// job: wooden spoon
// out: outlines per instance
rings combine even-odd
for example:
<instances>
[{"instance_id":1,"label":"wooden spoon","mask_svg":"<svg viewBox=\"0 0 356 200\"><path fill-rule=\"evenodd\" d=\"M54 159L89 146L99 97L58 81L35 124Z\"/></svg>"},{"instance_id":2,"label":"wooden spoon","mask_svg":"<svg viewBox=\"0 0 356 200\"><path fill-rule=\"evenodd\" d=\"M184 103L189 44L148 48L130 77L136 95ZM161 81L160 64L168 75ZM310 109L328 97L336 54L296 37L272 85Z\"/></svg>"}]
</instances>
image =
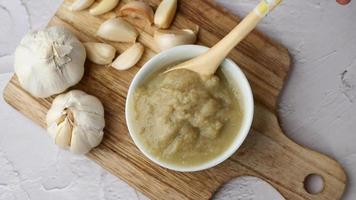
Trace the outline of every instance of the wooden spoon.
<instances>
[{"instance_id":1,"label":"wooden spoon","mask_svg":"<svg viewBox=\"0 0 356 200\"><path fill-rule=\"evenodd\" d=\"M227 56L232 49L251 32L262 19L272 10L278 5L279 5L282 0L262 0L255 8L252 12L251 12L227 35L220 41L211 48L205 53L175 66L164 72L166 73L173 70L182 69L187 69L198 73L201 77L205 77L213 75L216 71L221 63Z\"/></svg>"}]
</instances>

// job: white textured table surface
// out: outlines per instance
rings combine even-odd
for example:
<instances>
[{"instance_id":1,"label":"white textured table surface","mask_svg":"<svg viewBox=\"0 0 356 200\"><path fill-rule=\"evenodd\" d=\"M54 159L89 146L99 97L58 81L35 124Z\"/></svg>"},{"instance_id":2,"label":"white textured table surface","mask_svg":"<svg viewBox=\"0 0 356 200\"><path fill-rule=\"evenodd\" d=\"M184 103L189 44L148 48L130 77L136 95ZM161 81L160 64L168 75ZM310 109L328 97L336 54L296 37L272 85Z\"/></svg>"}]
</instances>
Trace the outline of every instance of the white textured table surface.
<instances>
[{"instance_id":1,"label":"white textured table surface","mask_svg":"<svg viewBox=\"0 0 356 200\"><path fill-rule=\"evenodd\" d=\"M293 59L293 69L281 98L279 106L279 111L283 127L287 134L297 142L327 154L333 157L343 164L348 174L349 180L349 186L344 199L350 200L356 198L356 133L356 2L352 2L347 6L339 6L334 1L316 0L307 0L299 1L287 0L279 8L260 24L259 29L283 44L289 49ZM0 103L0 200L25 199L45 200L52 199L70 200L85 199L146 199L141 194L91 161L84 157L75 156L56 147L43 130L12 109L1 98ZM13 52L20 39L28 30L43 27L60 4L62 0L0 0L0 86L1 92L12 74ZM237 199L242 200L283 199L275 190L266 183L254 177L245 177L234 180L223 187L216 196L216 199ZM257 0L218 0L224 5L241 16L246 14L256 4Z\"/></svg>"}]
</instances>

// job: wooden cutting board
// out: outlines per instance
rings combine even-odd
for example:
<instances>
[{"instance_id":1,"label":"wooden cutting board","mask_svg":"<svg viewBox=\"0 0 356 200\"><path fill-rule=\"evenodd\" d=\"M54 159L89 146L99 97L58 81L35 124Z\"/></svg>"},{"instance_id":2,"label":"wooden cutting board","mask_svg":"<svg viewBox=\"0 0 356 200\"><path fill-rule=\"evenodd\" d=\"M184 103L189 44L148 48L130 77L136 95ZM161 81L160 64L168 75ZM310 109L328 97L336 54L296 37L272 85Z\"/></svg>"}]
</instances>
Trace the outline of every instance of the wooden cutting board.
<instances>
[{"instance_id":1,"label":"wooden cutting board","mask_svg":"<svg viewBox=\"0 0 356 200\"><path fill-rule=\"evenodd\" d=\"M130 82L140 67L150 58L158 52L152 38L154 27L149 26L145 21L128 19L140 32L139 42L146 46L144 57L136 66L127 71L120 71L86 62L86 70L85 75L81 82L75 87L83 90L98 97L104 104L106 121L105 136L101 145L87 155L103 167L152 199L206 199L211 198L215 191L224 183L235 177L249 175L260 177L274 186L288 199L311 199L330 200L341 199L346 183L346 176L341 166L335 161L326 156L298 145L286 137L280 127L276 111L276 102L290 68L290 58L287 50L282 46L256 31L251 34L231 52L230 56L243 70L249 79L254 93L255 103L255 115L252 130L243 145L230 159L211 169L193 173L179 173L162 168L148 160L136 147L130 137L125 122L124 109L125 99ZM200 25L200 30L198 44L211 46L230 31L238 22L239 18L232 15L216 5L210 0L180 0L178 13L173 28L192 28L196 25ZM67 8L73 0L66 0L52 19L48 25L62 25L73 31L81 41L104 41L95 36L96 30L104 20L115 15L115 11L99 17L89 16L88 11L70 12ZM35 98L31 96L20 87L15 75L5 89L4 98L9 104L41 126L45 128L45 115L54 97L43 99ZM314 173L322 176L325 182L324 190L320 194L313 195L306 192L303 182L306 176ZM120 53L131 45L106 41L116 47ZM150 4L156 9L159 0L149 0ZM126 1L122 0L119 7L123 5Z\"/></svg>"}]
</instances>

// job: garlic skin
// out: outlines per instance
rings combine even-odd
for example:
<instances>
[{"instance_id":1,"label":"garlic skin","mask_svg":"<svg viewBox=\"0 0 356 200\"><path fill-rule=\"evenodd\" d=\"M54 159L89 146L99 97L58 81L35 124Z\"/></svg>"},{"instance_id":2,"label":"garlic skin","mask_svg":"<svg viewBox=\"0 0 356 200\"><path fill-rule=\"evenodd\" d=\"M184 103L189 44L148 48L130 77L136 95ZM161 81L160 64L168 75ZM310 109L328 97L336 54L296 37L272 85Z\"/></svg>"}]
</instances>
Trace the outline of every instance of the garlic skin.
<instances>
[{"instance_id":1,"label":"garlic skin","mask_svg":"<svg viewBox=\"0 0 356 200\"><path fill-rule=\"evenodd\" d=\"M118 17L119 18L112 18L107 20L101 24L96 34L102 38L105 39L112 41L119 42L135 42L137 37L138 37L138 33L136 29L129 23L123 19Z\"/></svg>"},{"instance_id":2,"label":"garlic skin","mask_svg":"<svg viewBox=\"0 0 356 200\"><path fill-rule=\"evenodd\" d=\"M159 28L164 29L169 28L175 16L176 11L177 7L177 0L163 0L159 5L155 13L154 18L154 24Z\"/></svg>"},{"instance_id":3,"label":"garlic skin","mask_svg":"<svg viewBox=\"0 0 356 200\"><path fill-rule=\"evenodd\" d=\"M103 106L99 99L80 90L73 90L65 94L58 95L54 100L51 107L48 111L46 118L47 127L47 131L57 145L62 148L67 149L76 154L84 154L88 152L93 148L100 144L104 134L103 130L105 126L104 111Z\"/></svg>"},{"instance_id":4,"label":"garlic skin","mask_svg":"<svg viewBox=\"0 0 356 200\"><path fill-rule=\"evenodd\" d=\"M144 50L144 46L140 43L138 43L138 42L134 44L115 59L111 66L118 70L126 70L134 66L141 58L143 54Z\"/></svg>"},{"instance_id":5,"label":"garlic skin","mask_svg":"<svg viewBox=\"0 0 356 200\"><path fill-rule=\"evenodd\" d=\"M160 49L161 51L180 45L189 44L193 44L195 43L197 38L195 32L189 29L177 30L161 30L159 29L155 31L154 35L154 39L157 45Z\"/></svg>"},{"instance_id":6,"label":"garlic skin","mask_svg":"<svg viewBox=\"0 0 356 200\"><path fill-rule=\"evenodd\" d=\"M86 57L85 49L81 42L68 30L66 28L58 26L54 26L41 30L27 33L20 43L15 52L14 68L21 86L33 96L45 98L55 94L61 93L71 86L77 84L83 76L84 72L84 64Z\"/></svg>"},{"instance_id":7,"label":"garlic skin","mask_svg":"<svg viewBox=\"0 0 356 200\"><path fill-rule=\"evenodd\" d=\"M74 11L80 11L85 9L92 5L94 2L94 0L75 0L77 1L73 2L69 8L69 10Z\"/></svg>"},{"instance_id":8,"label":"garlic skin","mask_svg":"<svg viewBox=\"0 0 356 200\"><path fill-rule=\"evenodd\" d=\"M145 19L150 23L148 24L152 24L154 20L154 13L152 9L147 3L140 1L131 1L124 5L119 11L119 16L127 16L135 18Z\"/></svg>"},{"instance_id":9,"label":"garlic skin","mask_svg":"<svg viewBox=\"0 0 356 200\"><path fill-rule=\"evenodd\" d=\"M110 11L116 7L118 5L119 1L120 0L102 0L96 5L94 5L91 9L90 7L89 13L94 16L103 14Z\"/></svg>"},{"instance_id":10,"label":"garlic skin","mask_svg":"<svg viewBox=\"0 0 356 200\"><path fill-rule=\"evenodd\" d=\"M116 49L112 46L108 44L103 43L91 42L85 42L87 43L83 43L83 44L85 47L87 55L88 60L89 60L94 63L101 65L107 65L111 63L114 58L116 53Z\"/></svg>"}]
</instances>

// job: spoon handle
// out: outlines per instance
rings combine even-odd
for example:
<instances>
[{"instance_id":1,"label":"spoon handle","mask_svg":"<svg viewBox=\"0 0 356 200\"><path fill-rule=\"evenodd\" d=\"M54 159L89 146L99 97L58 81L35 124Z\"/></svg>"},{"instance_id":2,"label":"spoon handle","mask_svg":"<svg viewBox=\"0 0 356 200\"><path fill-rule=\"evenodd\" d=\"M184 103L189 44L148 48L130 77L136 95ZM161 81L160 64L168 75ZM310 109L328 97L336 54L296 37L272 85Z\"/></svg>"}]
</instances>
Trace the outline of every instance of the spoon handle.
<instances>
[{"instance_id":1,"label":"spoon handle","mask_svg":"<svg viewBox=\"0 0 356 200\"><path fill-rule=\"evenodd\" d=\"M251 32L262 19L272 10L278 5L279 5L282 0L262 0L236 27L227 35L220 41L216 44L208 51L200 56L183 63L180 66L191 69L203 75L209 76L215 73L215 72L221 63L227 56L232 49ZM179 65L176 67L179 68Z\"/></svg>"}]
</instances>

